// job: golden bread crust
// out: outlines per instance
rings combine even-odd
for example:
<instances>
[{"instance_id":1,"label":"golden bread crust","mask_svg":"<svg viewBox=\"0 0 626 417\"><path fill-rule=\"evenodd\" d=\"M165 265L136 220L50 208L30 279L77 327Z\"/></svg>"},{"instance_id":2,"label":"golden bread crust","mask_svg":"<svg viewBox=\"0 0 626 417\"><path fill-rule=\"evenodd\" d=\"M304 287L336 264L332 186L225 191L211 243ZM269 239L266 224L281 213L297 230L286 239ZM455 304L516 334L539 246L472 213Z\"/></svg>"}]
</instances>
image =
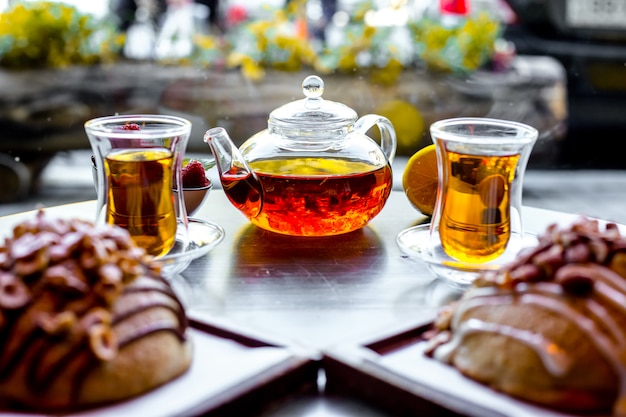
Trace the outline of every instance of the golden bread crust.
<instances>
[{"instance_id":1,"label":"golden bread crust","mask_svg":"<svg viewBox=\"0 0 626 417\"><path fill-rule=\"evenodd\" d=\"M582 219L564 230L553 225L542 235L538 246L522 254L513 262L497 272L483 274L460 299L442 311L436 322L427 354L456 367L466 376L506 394L551 408L582 413L616 411L625 402L620 399L626 397L626 287L625 267L626 257L626 238L621 236L616 225L608 223L603 231L597 221Z\"/></svg>"},{"instance_id":2,"label":"golden bread crust","mask_svg":"<svg viewBox=\"0 0 626 417\"><path fill-rule=\"evenodd\" d=\"M187 321L183 307L170 286L161 276L159 268L145 252L137 248L123 229L114 227L96 228L89 223L76 220L47 220L41 211L35 220L18 225L13 234L0 249L0 401L10 404L12 408L42 411L70 411L127 399L144 393L177 378L189 368L192 358L192 343L187 334Z\"/></svg>"},{"instance_id":3,"label":"golden bread crust","mask_svg":"<svg viewBox=\"0 0 626 417\"><path fill-rule=\"evenodd\" d=\"M160 332L134 342L121 351L117 358L103 366L94 369L85 380L79 398L79 404L95 404L105 402L117 401L142 394L152 389L162 385L182 375L190 366L192 355L192 345L188 340L181 345L179 338L174 334L166 332Z\"/></svg>"},{"instance_id":4,"label":"golden bread crust","mask_svg":"<svg viewBox=\"0 0 626 417\"><path fill-rule=\"evenodd\" d=\"M572 366L565 375L557 376L548 371L535 349L523 342L500 334L486 333L476 333L466 338L461 349L456 350L451 363L467 376L495 389L521 399L559 409L572 411L589 410L609 410L616 399L616 387L619 383L619 379L611 365L578 327L563 317L534 305L524 304L512 304L505 307L483 306L475 309L465 315L463 320L476 319L497 323L543 335L546 340L557 340L561 349L571 353Z\"/></svg>"},{"instance_id":5,"label":"golden bread crust","mask_svg":"<svg viewBox=\"0 0 626 417\"><path fill-rule=\"evenodd\" d=\"M74 378L88 360L84 354L59 376L51 388L40 394L34 393L27 381L26 375L29 369L26 363L20 364L11 378L0 384L0 389L5 399L18 408L45 410L63 410L78 409L120 401L140 395L171 381L184 373L190 366L193 350L191 341L186 341L182 344L177 336L166 332L161 332L141 339L122 350L115 359L92 368L84 380L77 398L73 399Z\"/></svg>"}]
</instances>

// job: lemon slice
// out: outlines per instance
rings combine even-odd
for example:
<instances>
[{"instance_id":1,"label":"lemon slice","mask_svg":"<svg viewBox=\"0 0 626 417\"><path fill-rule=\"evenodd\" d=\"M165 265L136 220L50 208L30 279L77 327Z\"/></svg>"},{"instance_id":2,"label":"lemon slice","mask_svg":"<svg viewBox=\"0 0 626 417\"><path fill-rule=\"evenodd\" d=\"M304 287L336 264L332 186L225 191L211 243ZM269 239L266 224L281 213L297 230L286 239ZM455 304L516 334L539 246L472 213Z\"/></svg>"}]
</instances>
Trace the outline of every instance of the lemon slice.
<instances>
[{"instance_id":1,"label":"lemon slice","mask_svg":"<svg viewBox=\"0 0 626 417\"><path fill-rule=\"evenodd\" d=\"M402 181L403 189L407 197L413 206L426 216L432 216L435 207L438 185L438 170L435 144L431 144L421 149L411 156L403 172Z\"/></svg>"}]
</instances>

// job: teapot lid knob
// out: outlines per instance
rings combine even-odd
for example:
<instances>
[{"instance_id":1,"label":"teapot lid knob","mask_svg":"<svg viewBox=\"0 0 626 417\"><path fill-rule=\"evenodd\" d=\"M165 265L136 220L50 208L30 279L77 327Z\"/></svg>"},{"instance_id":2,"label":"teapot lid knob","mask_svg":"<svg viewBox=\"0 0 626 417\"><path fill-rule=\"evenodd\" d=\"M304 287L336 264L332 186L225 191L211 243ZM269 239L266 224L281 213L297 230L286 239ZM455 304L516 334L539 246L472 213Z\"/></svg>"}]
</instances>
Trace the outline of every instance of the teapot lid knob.
<instances>
[{"instance_id":1,"label":"teapot lid knob","mask_svg":"<svg viewBox=\"0 0 626 417\"><path fill-rule=\"evenodd\" d=\"M315 107L319 107L319 101L324 91L324 83L322 79L318 76L314 75L310 75L304 79L302 85L303 93L307 98L307 102L315 103L318 105Z\"/></svg>"}]
</instances>

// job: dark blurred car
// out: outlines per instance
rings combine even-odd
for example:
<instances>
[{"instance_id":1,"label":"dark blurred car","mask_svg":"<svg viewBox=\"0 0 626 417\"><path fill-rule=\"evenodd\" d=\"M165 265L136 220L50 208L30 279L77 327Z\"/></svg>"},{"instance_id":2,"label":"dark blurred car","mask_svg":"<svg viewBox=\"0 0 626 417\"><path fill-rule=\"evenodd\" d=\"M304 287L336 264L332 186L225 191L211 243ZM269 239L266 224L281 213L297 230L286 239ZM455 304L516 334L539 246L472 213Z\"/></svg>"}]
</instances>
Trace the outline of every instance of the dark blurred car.
<instances>
[{"instance_id":1,"label":"dark blurred car","mask_svg":"<svg viewBox=\"0 0 626 417\"><path fill-rule=\"evenodd\" d=\"M568 132L563 144L559 164L564 167L575 168L626 168L626 158L616 149L626 138L626 0L506 0L515 15L514 21L508 24L504 36L515 44L518 54L553 56L563 64L568 74L568 97L569 111Z\"/></svg>"}]
</instances>

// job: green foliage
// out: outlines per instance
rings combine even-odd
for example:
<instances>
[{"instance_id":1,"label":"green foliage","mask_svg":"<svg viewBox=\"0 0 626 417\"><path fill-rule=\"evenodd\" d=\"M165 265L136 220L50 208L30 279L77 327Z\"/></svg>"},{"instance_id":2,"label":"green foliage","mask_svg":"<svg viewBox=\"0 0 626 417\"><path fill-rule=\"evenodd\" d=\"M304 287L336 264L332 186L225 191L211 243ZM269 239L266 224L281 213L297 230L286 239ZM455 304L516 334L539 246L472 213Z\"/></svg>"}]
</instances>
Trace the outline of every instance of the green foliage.
<instances>
[{"instance_id":1,"label":"green foliage","mask_svg":"<svg viewBox=\"0 0 626 417\"><path fill-rule=\"evenodd\" d=\"M19 3L0 15L0 66L11 69L42 68L55 68L73 65L89 65L112 60L117 58L125 37L116 32L111 25L97 19L91 15L82 13L72 6L57 2L41 1L42 2Z\"/></svg>"},{"instance_id":2,"label":"green foliage","mask_svg":"<svg viewBox=\"0 0 626 417\"><path fill-rule=\"evenodd\" d=\"M481 13L461 20L458 24L448 27L435 20L425 18L408 24L415 41L417 56L433 69L450 72L467 73L477 70L489 60L493 55L496 40L500 35L500 24L486 13Z\"/></svg>"},{"instance_id":3,"label":"green foliage","mask_svg":"<svg viewBox=\"0 0 626 417\"><path fill-rule=\"evenodd\" d=\"M377 8L372 0L362 0L355 9L348 24L343 27L344 35L340 44L314 51L310 44L310 40L298 33L298 22L302 15L297 8L277 10L273 18L247 22L230 39L230 48L227 52L227 67L239 68L248 79L263 79L265 67L288 71L295 71L306 65L321 73L353 73L366 74L374 81L380 84L392 84L403 69L424 63L433 70L465 74L481 68L493 57L495 44L500 35L500 23L488 13L482 12L465 17L459 17L451 27L445 19L437 20L424 16L411 20L403 27L373 26L367 23L366 15ZM393 34L403 34L413 41L399 47ZM302 7L302 1L293 1L291 5Z\"/></svg>"},{"instance_id":4,"label":"green foliage","mask_svg":"<svg viewBox=\"0 0 626 417\"><path fill-rule=\"evenodd\" d=\"M307 66L321 73L357 73L366 74L379 84L392 84L403 69L424 63L433 70L465 74L479 69L492 58L501 30L499 22L487 13L480 13L458 19L454 25L423 16L413 20L401 27L371 26L366 20L367 13L376 8L374 0L362 0L354 10L349 22L345 27L341 43L332 47L315 47L307 35L305 20L305 0L292 0L287 8L277 8L270 18L246 21L222 37L198 33L193 37L194 51L189 57L160 62L181 65L235 68L240 69L249 80L261 80L267 68L285 71L297 71ZM124 35L117 32L111 22L80 13L75 7L52 1L37 1L17 5L0 15L0 67L13 69L59 67L74 65L87 65L112 61L118 58L124 43ZM399 47L393 35L398 30L412 40Z\"/></svg>"}]
</instances>

